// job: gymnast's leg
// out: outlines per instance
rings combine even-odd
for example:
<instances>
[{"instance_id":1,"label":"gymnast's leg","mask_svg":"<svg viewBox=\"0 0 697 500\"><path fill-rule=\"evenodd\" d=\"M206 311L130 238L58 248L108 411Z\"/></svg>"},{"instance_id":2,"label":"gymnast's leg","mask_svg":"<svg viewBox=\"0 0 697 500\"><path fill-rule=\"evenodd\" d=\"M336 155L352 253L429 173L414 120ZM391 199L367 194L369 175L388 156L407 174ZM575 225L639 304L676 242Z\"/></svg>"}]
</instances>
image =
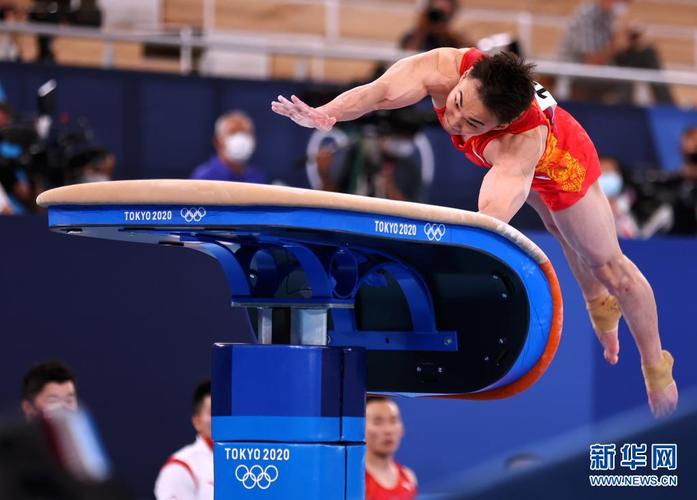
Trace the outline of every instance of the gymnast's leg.
<instances>
[{"instance_id":1,"label":"gymnast's leg","mask_svg":"<svg viewBox=\"0 0 697 500\"><path fill-rule=\"evenodd\" d=\"M596 181L583 198L567 209L551 212L552 218L562 238L579 255L582 265L589 269L595 278L606 287L612 296L616 297L641 355L641 362L650 406L655 416L663 416L672 412L677 405L678 391L672 376L673 360L669 352L662 350L658 329L657 310L653 292L649 283L639 270L621 251L617 238L614 221L608 201Z\"/></svg>"},{"instance_id":2,"label":"gymnast's leg","mask_svg":"<svg viewBox=\"0 0 697 500\"><path fill-rule=\"evenodd\" d=\"M536 193L532 190L526 202L534 208L542 220L547 230L559 241L568 263L574 275L582 290L595 334L603 347L605 360L611 364L617 364L619 352L618 327L621 313L616 300L608 291L606 287L595 277L588 267L583 264L579 255L567 243L561 235L553 219L550 211Z\"/></svg>"}]
</instances>

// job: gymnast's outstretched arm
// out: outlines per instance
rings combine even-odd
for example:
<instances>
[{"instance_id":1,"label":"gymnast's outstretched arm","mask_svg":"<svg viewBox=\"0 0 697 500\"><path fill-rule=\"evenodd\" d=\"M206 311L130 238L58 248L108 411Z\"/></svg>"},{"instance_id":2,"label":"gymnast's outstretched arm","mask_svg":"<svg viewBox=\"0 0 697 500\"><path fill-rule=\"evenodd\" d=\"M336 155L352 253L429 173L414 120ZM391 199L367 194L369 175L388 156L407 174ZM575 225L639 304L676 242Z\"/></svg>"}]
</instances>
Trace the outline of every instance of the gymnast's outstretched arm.
<instances>
[{"instance_id":1,"label":"gymnast's outstretched arm","mask_svg":"<svg viewBox=\"0 0 697 500\"><path fill-rule=\"evenodd\" d=\"M442 48L419 54L399 60L380 77L372 82L346 91L328 103L317 108L310 107L295 96L291 96L291 101L280 95L277 101L272 102L272 110L293 120L301 126L323 130L330 130L336 122L353 120L369 112L381 109L396 109L413 104L441 88L447 88L447 80L452 78L448 70L462 49Z\"/></svg>"}]
</instances>

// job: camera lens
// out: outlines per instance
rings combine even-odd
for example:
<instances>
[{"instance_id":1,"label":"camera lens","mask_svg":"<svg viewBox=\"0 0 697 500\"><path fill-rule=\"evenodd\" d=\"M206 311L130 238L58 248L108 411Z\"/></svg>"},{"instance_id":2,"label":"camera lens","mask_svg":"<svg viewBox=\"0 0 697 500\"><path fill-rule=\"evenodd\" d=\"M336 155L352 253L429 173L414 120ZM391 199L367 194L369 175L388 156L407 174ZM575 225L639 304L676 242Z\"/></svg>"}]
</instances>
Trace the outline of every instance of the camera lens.
<instances>
[{"instance_id":1,"label":"camera lens","mask_svg":"<svg viewBox=\"0 0 697 500\"><path fill-rule=\"evenodd\" d=\"M429 22L434 23L434 24L443 22L447 19L446 13L442 10L436 7L428 9L428 18Z\"/></svg>"}]
</instances>

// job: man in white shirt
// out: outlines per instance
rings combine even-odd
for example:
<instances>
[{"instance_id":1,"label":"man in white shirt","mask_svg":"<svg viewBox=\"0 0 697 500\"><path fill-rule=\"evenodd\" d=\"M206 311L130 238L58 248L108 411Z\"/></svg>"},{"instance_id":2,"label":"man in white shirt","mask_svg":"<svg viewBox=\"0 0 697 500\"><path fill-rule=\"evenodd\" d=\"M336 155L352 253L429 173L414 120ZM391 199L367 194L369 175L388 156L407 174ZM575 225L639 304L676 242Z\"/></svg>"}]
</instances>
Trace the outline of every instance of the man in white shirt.
<instances>
[{"instance_id":1,"label":"man in white shirt","mask_svg":"<svg viewBox=\"0 0 697 500\"><path fill-rule=\"evenodd\" d=\"M209 379L199 384L194 393L192 423L198 434L195 442L184 447L170 456L161 469L155 484L155 495L158 500L213 500L214 496L213 453L213 443L211 437L211 384Z\"/></svg>"}]
</instances>

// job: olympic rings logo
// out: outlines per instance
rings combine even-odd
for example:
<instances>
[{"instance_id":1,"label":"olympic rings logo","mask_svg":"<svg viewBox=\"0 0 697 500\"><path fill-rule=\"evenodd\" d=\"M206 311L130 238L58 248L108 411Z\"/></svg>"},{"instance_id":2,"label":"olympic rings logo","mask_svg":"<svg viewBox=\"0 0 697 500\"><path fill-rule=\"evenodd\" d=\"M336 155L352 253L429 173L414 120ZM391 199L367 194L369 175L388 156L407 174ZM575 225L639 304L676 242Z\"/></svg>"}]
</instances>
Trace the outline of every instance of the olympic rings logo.
<instances>
[{"instance_id":1,"label":"olympic rings logo","mask_svg":"<svg viewBox=\"0 0 697 500\"><path fill-rule=\"evenodd\" d=\"M190 208L181 208L180 213L181 217L188 223L193 222L198 222L202 220L206 216L206 212L205 208L201 207L194 207Z\"/></svg>"},{"instance_id":2,"label":"olympic rings logo","mask_svg":"<svg viewBox=\"0 0 697 500\"><path fill-rule=\"evenodd\" d=\"M277 480L279 473L277 467L273 465L269 465L265 467L258 465L254 465L250 468L242 464L236 467L235 472L235 477L242 485L245 489L250 490L257 487L261 490L265 490L269 488L273 482Z\"/></svg>"},{"instance_id":3,"label":"olympic rings logo","mask_svg":"<svg viewBox=\"0 0 697 500\"><path fill-rule=\"evenodd\" d=\"M424 225L424 232L427 237L429 241L441 241L446 232L446 228L444 224L436 224L428 223Z\"/></svg>"}]
</instances>

